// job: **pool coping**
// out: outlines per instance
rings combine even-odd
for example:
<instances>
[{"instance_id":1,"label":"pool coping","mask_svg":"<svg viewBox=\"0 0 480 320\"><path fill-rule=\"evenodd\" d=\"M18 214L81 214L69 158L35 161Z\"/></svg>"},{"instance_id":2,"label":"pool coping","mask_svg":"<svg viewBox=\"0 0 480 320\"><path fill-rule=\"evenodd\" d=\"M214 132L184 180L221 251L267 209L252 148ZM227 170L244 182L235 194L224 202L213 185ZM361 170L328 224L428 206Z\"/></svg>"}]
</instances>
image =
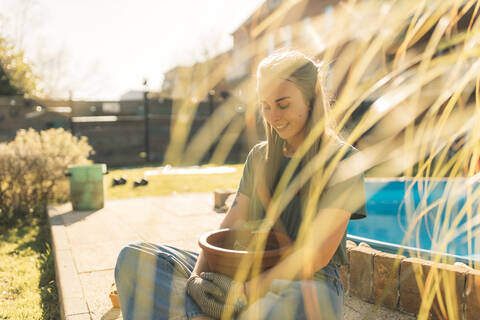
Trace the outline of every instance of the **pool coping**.
<instances>
[{"instance_id":1,"label":"pool coping","mask_svg":"<svg viewBox=\"0 0 480 320\"><path fill-rule=\"evenodd\" d=\"M471 264L480 266L480 260L465 258L467 257L442 252L396 244L390 242L386 242L368 238L347 234L347 240L349 240L360 243L362 242L366 243L371 247L380 251L395 254L405 255L406 257L410 257L423 258L427 260L438 261L447 261L452 264L455 262L461 262L467 264ZM413 252L415 254L410 254ZM442 259L445 257L447 259Z\"/></svg>"}]
</instances>

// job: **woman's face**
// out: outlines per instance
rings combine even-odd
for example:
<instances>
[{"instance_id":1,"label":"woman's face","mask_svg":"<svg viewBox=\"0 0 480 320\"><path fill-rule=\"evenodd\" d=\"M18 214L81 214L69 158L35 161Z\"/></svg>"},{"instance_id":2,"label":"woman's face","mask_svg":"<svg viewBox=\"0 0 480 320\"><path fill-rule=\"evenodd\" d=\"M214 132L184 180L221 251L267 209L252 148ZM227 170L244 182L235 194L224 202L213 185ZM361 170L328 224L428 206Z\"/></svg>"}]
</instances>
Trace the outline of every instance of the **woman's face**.
<instances>
[{"instance_id":1,"label":"woman's face","mask_svg":"<svg viewBox=\"0 0 480 320\"><path fill-rule=\"evenodd\" d=\"M296 149L304 139L306 125L309 115L309 108L301 92L292 81L280 80L270 86L262 87L260 84L259 95L264 118L269 123L282 139L286 140L290 146Z\"/></svg>"}]
</instances>

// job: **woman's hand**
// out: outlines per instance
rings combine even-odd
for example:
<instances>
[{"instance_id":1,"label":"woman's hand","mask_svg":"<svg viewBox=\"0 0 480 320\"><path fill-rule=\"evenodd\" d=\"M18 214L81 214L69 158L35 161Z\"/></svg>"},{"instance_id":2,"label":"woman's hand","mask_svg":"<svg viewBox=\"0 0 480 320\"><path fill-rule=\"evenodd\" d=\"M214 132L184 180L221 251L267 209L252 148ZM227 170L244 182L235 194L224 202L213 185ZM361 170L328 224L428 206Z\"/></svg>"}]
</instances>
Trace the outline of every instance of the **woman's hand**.
<instances>
[{"instance_id":1,"label":"woman's hand","mask_svg":"<svg viewBox=\"0 0 480 320\"><path fill-rule=\"evenodd\" d=\"M247 297L245 291L245 286L243 282L239 282L234 280L227 276L222 274L210 272L204 272L199 276L206 281L210 281L222 290L223 296L222 302L224 303L222 312L220 313L225 312L231 315L238 313L247 305Z\"/></svg>"},{"instance_id":2,"label":"woman's hand","mask_svg":"<svg viewBox=\"0 0 480 320\"><path fill-rule=\"evenodd\" d=\"M242 284L233 280L227 276L217 273L205 272L199 276L193 273L187 281L187 292L199 306L204 313L218 319L225 313L232 315L241 311L246 305L246 298L243 292L243 282ZM231 297L227 296L232 293Z\"/></svg>"},{"instance_id":3,"label":"woman's hand","mask_svg":"<svg viewBox=\"0 0 480 320\"><path fill-rule=\"evenodd\" d=\"M221 289L211 281L203 279L196 274L192 274L188 280L186 286L187 292L199 306L203 312L210 316L217 318L221 317L223 306L222 300L225 300L225 295Z\"/></svg>"}]
</instances>

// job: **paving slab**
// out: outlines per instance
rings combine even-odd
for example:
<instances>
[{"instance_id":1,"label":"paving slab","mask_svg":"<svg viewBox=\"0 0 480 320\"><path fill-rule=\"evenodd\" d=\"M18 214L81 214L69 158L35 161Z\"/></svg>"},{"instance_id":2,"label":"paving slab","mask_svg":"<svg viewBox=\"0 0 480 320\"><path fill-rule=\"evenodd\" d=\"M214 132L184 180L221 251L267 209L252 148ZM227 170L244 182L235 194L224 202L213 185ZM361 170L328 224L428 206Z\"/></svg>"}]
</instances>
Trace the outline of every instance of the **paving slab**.
<instances>
[{"instance_id":1,"label":"paving slab","mask_svg":"<svg viewBox=\"0 0 480 320\"><path fill-rule=\"evenodd\" d=\"M93 320L116 319L121 319L120 309L116 308L113 308L108 293L110 292L111 286L114 281L114 276L112 270L107 270L105 271L101 271L85 273L80 274L80 278L83 286L89 290L85 290L85 299L91 311L91 316Z\"/></svg>"},{"instance_id":2,"label":"paving slab","mask_svg":"<svg viewBox=\"0 0 480 320\"><path fill-rule=\"evenodd\" d=\"M109 296L111 285L114 281L114 266L120 250L128 243L140 240L169 245L198 252L198 239L201 234L218 227L225 214L214 212L214 202L213 193L191 193L166 196L111 200L107 201L105 208L100 210L79 212L73 211L70 204L51 206L49 212L56 266L57 283L59 287L60 307L62 319L80 320L87 319L113 320L122 319L120 310L112 307ZM375 306L353 297L345 296L345 320L374 319L415 319L407 315L382 308L375 310Z\"/></svg>"},{"instance_id":3,"label":"paving slab","mask_svg":"<svg viewBox=\"0 0 480 320\"><path fill-rule=\"evenodd\" d=\"M101 271L114 268L115 266L116 260L121 249L133 241L139 240L138 238L131 241L109 241L92 245L79 245L72 247L71 251L74 258L77 270L79 274L87 272Z\"/></svg>"},{"instance_id":4,"label":"paving slab","mask_svg":"<svg viewBox=\"0 0 480 320\"><path fill-rule=\"evenodd\" d=\"M350 296L345 296L344 303L344 320L355 320L412 320L416 319L415 317L396 311L391 310L383 307L377 309L375 305L363 301L358 298Z\"/></svg>"}]
</instances>

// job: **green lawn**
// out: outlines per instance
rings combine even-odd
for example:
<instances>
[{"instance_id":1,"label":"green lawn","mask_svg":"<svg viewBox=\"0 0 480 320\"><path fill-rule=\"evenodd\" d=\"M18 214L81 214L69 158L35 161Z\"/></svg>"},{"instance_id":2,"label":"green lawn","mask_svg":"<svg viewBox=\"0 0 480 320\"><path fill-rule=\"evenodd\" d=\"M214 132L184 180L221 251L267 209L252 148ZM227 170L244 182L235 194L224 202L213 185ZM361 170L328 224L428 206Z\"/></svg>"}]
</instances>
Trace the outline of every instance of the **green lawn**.
<instances>
[{"instance_id":1,"label":"green lawn","mask_svg":"<svg viewBox=\"0 0 480 320\"><path fill-rule=\"evenodd\" d=\"M107 199L113 199L135 197L165 195L177 193L196 192L212 192L216 189L231 188L236 189L242 175L243 164L227 166L237 169L233 173L215 174L189 174L155 175L147 176L149 182L148 186L134 187L133 182L136 178L140 178L144 177L146 172L159 169L152 167L147 167L131 169L118 169L110 170L109 174L105 176L105 181L107 188L106 193ZM125 176L128 181L125 185L112 186L113 177ZM200 168L214 167L205 165Z\"/></svg>"},{"instance_id":2,"label":"green lawn","mask_svg":"<svg viewBox=\"0 0 480 320\"><path fill-rule=\"evenodd\" d=\"M58 297L55 279L53 252L51 252L49 227L46 219L36 219L25 226L16 228L7 228L0 226L0 319L59 319Z\"/></svg>"}]
</instances>

